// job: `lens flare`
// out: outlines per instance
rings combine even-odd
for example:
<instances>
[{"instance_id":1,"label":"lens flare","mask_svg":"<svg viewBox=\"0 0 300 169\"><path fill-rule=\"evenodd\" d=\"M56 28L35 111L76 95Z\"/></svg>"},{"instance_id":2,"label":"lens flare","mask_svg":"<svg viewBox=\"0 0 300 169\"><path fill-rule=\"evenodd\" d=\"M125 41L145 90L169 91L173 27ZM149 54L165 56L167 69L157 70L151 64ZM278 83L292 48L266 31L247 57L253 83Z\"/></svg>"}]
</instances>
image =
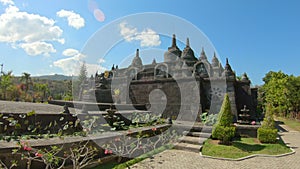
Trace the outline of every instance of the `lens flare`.
<instances>
[{"instance_id":1,"label":"lens flare","mask_svg":"<svg viewBox=\"0 0 300 169\"><path fill-rule=\"evenodd\" d=\"M99 9L95 9L93 13L94 13L94 16L97 21L102 22L105 20L105 16L103 12Z\"/></svg>"}]
</instances>

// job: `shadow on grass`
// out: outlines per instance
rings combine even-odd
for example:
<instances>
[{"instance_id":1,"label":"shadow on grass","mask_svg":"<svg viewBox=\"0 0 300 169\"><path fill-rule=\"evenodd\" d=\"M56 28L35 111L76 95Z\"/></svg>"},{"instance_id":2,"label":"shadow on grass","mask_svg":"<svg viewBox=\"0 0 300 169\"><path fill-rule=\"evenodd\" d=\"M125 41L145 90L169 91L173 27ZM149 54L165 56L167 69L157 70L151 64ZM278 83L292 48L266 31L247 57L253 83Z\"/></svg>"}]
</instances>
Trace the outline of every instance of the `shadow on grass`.
<instances>
[{"instance_id":1,"label":"shadow on grass","mask_svg":"<svg viewBox=\"0 0 300 169\"><path fill-rule=\"evenodd\" d=\"M258 144L248 144L239 142L235 142L234 141L233 146L245 152L249 152L249 153L263 150L266 146Z\"/></svg>"}]
</instances>

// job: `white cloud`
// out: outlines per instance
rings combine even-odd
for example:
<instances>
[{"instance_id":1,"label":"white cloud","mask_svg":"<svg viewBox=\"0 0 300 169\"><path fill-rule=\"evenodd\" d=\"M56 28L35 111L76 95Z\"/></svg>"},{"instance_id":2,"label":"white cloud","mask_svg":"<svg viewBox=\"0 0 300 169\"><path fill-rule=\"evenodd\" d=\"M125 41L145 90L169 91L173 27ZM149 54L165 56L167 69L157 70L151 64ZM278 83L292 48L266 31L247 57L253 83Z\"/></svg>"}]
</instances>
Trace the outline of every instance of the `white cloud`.
<instances>
[{"instance_id":1,"label":"white cloud","mask_svg":"<svg viewBox=\"0 0 300 169\"><path fill-rule=\"evenodd\" d=\"M5 5L14 5L14 4L13 0L0 0L1 3Z\"/></svg>"},{"instance_id":2,"label":"white cloud","mask_svg":"<svg viewBox=\"0 0 300 169\"><path fill-rule=\"evenodd\" d=\"M105 60L102 58L101 57L98 61L99 64L104 63L105 63Z\"/></svg>"},{"instance_id":3,"label":"white cloud","mask_svg":"<svg viewBox=\"0 0 300 169\"><path fill-rule=\"evenodd\" d=\"M61 38L63 31L60 27L56 26L54 20L37 14L32 14L25 12L20 11L19 8L13 5L9 5L5 10L5 13L0 15L0 42L5 42L11 44L13 48L23 48L28 55L41 55L39 54L47 55L51 52L56 52L51 42L58 42L63 44L65 39ZM6 0L8 4L10 1ZM31 47L30 45L35 45ZM1 0L2 2L5 0Z\"/></svg>"},{"instance_id":4,"label":"white cloud","mask_svg":"<svg viewBox=\"0 0 300 169\"><path fill-rule=\"evenodd\" d=\"M30 43L26 43L20 44L20 47L23 48L28 55L34 56L38 55L43 54L47 56L49 56L49 53L55 53L56 51L53 46L52 44L44 42L40 42L38 41L36 42Z\"/></svg>"},{"instance_id":5,"label":"white cloud","mask_svg":"<svg viewBox=\"0 0 300 169\"><path fill-rule=\"evenodd\" d=\"M106 69L107 71L107 69L101 66L96 64L92 64L86 63L87 71L88 75L91 76L89 75L94 75L97 71L100 72L104 72Z\"/></svg>"},{"instance_id":6,"label":"white cloud","mask_svg":"<svg viewBox=\"0 0 300 169\"><path fill-rule=\"evenodd\" d=\"M63 70L64 74L71 75L78 75L81 66L84 62L83 59L87 57L86 56L80 53L78 50L69 48L69 49L64 50L62 54L65 56L70 56L70 57L58 60L54 62L53 61L53 66L61 68ZM98 71L104 71L105 69L106 68L99 66L101 65L85 63L87 64L86 65L88 74L89 75L95 74Z\"/></svg>"},{"instance_id":7,"label":"white cloud","mask_svg":"<svg viewBox=\"0 0 300 169\"><path fill-rule=\"evenodd\" d=\"M78 14L72 11L63 10L59 10L61 11L57 12L57 16L60 17L66 17L68 21L68 25L77 29L84 27L85 24L85 20Z\"/></svg>"},{"instance_id":8,"label":"white cloud","mask_svg":"<svg viewBox=\"0 0 300 169\"><path fill-rule=\"evenodd\" d=\"M62 54L65 56L74 56L80 53L79 52L79 51L75 49L70 48L65 50L64 50Z\"/></svg>"},{"instance_id":9,"label":"white cloud","mask_svg":"<svg viewBox=\"0 0 300 169\"><path fill-rule=\"evenodd\" d=\"M120 28L120 33L126 41L130 42L136 40L136 41L140 41L140 45L143 47L159 46L161 43L159 35L153 30L149 28L146 29L141 32L138 31L137 28L135 28L130 26L129 27L127 23L123 22L119 24Z\"/></svg>"}]
</instances>

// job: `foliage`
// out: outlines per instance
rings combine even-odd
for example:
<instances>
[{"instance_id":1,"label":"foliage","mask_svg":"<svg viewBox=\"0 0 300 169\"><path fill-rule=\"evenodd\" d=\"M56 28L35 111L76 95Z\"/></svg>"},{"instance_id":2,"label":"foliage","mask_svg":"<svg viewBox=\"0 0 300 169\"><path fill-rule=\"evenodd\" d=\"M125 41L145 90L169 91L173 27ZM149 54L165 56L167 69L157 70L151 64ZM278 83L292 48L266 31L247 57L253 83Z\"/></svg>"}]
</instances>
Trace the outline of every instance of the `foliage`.
<instances>
[{"instance_id":1,"label":"foliage","mask_svg":"<svg viewBox=\"0 0 300 169\"><path fill-rule=\"evenodd\" d=\"M160 119L160 115L156 115L152 113L145 113L133 112L131 116L131 119L132 123L136 124L137 125L142 124L146 124L146 126L148 126L153 125L158 123L155 122L160 122L159 119Z\"/></svg>"},{"instance_id":2,"label":"foliage","mask_svg":"<svg viewBox=\"0 0 300 169\"><path fill-rule=\"evenodd\" d=\"M272 108L272 107L269 103L266 108L266 111L264 119L261 127L263 128L274 129L275 127L275 122L273 117Z\"/></svg>"},{"instance_id":3,"label":"foliage","mask_svg":"<svg viewBox=\"0 0 300 169\"><path fill-rule=\"evenodd\" d=\"M267 107L264 119L261 127L258 129L257 134L258 138L261 142L268 143L272 143L276 142L277 134L277 129L275 127L275 122L273 118L272 109L272 108L271 104L268 104Z\"/></svg>"},{"instance_id":4,"label":"foliage","mask_svg":"<svg viewBox=\"0 0 300 169\"><path fill-rule=\"evenodd\" d=\"M233 116L231 112L231 107L229 98L228 94L226 94L220 111L218 117L217 123L215 125L212 133L212 137L220 140L225 144L229 144L229 143L234 136L235 134L235 127L233 126L232 125Z\"/></svg>"},{"instance_id":5,"label":"foliage","mask_svg":"<svg viewBox=\"0 0 300 169\"><path fill-rule=\"evenodd\" d=\"M275 143L277 140L277 129L263 128L258 128L257 132L258 136L258 138L261 142L266 143Z\"/></svg>"},{"instance_id":6,"label":"foliage","mask_svg":"<svg viewBox=\"0 0 300 169\"><path fill-rule=\"evenodd\" d=\"M222 141L223 144L229 144L229 143L231 140L235 135L235 131L236 131L235 127L229 127L218 125L216 126L215 126L212 136L212 137Z\"/></svg>"},{"instance_id":7,"label":"foliage","mask_svg":"<svg viewBox=\"0 0 300 169\"><path fill-rule=\"evenodd\" d=\"M213 125L217 122L218 116L218 114L209 114L209 116L207 112L203 112L205 113L202 113L201 118L202 123L209 126Z\"/></svg>"},{"instance_id":8,"label":"foliage","mask_svg":"<svg viewBox=\"0 0 300 169\"><path fill-rule=\"evenodd\" d=\"M3 94L2 99L6 100L7 92L8 88L12 85L12 77L13 79L12 71L10 71L6 73L4 72L2 72L2 74L0 78L0 84L1 90Z\"/></svg>"},{"instance_id":9,"label":"foliage","mask_svg":"<svg viewBox=\"0 0 300 169\"><path fill-rule=\"evenodd\" d=\"M22 79L20 80L25 82L25 88L26 86L25 91L26 95L29 89L30 85L34 84L32 83L31 74L24 72L23 73L21 78Z\"/></svg>"},{"instance_id":10,"label":"foliage","mask_svg":"<svg viewBox=\"0 0 300 169\"><path fill-rule=\"evenodd\" d=\"M140 155L155 149L163 145L172 144L178 141L179 136L177 132L175 130L171 131L168 130L163 132L162 130L157 131L157 128L152 128L152 133L139 133L135 136L130 133L127 135L125 135L117 137L113 140L109 141L103 146L106 150L107 154L115 153L116 154L121 157L127 157L132 158ZM156 137L152 137L150 136L155 136Z\"/></svg>"},{"instance_id":11,"label":"foliage","mask_svg":"<svg viewBox=\"0 0 300 169\"><path fill-rule=\"evenodd\" d=\"M49 89L48 84L36 83L35 83L33 87L36 92L36 97L41 97L42 102L43 101L46 100L47 96L48 93L49 95Z\"/></svg>"},{"instance_id":12,"label":"foliage","mask_svg":"<svg viewBox=\"0 0 300 169\"><path fill-rule=\"evenodd\" d=\"M205 123L206 119L207 121L208 112L203 112L200 117L201 118L201 122L204 123Z\"/></svg>"},{"instance_id":13,"label":"foliage","mask_svg":"<svg viewBox=\"0 0 300 169\"><path fill-rule=\"evenodd\" d=\"M74 169L80 169L85 167L90 164L98 152L97 148L90 144L90 142L88 141L77 143L75 143L68 147L64 147L64 145L52 146L48 148L34 148L30 146L29 142L24 141L20 141L18 144L18 148L12 150L12 154L16 154L21 156L21 160L27 160L26 167L28 169L32 168L32 162L36 161L45 164L45 169L59 169L64 168L68 160L72 161L72 165ZM12 166L17 166L17 163L12 163L11 167ZM6 166L1 160L0 165Z\"/></svg>"},{"instance_id":14,"label":"foliage","mask_svg":"<svg viewBox=\"0 0 300 169\"><path fill-rule=\"evenodd\" d=\"M86 83L87 79L87 69L86 64L84 61L81 65L78 77L75 79L73 79L72 92L73 90L73 99L77 100L82 98L79 96L83 94L83 90L82 85Z\"/></svg>"},{"instance_id":15,"label":"foliage","mask_svg":"<svg viewBox=\"0 0 300 169\"><path fill-rule=\"evenodd\" d=\"M296 112L297 115L300 110L300 76L296 77L292 75L288 75L282 72L282 71L277 72L269 71L271 72L267 73L263 79L265 83L260 91L262 99L263 102L267 104L271 104L275 113L278 115L282 115L286 117L291 112Z\"/></svg>"},{"instance_id":16,"label":"foliage","mask_svg":"<svg viewBox=\"0 0 300 169\"><path fill-rule=\"evenodd\" d=\"M58 100L63 99L61 98L66 98L66 100L72 100L72 80L58 80L40 79L36 77L32 77L29 73L24 72L21 77L17 77L12 75L12 71L7 72L3 72L0 78L0 91L0 95L1 99L6 100L15 101L38 102L46 101L49 97Z\"/></svg>"},{"instance_id":17,"label":"foliage","mask_svg":"<svg viewBox=\"0 0 300 169\"><path fill-rule=\"evenodd\" d=\"M226 94L224 98L220 112L219 112L217 124L223 126L231 126L233 119L233 115L231 111L231 105L228 94Z\"/></svg>"}]
</instances>

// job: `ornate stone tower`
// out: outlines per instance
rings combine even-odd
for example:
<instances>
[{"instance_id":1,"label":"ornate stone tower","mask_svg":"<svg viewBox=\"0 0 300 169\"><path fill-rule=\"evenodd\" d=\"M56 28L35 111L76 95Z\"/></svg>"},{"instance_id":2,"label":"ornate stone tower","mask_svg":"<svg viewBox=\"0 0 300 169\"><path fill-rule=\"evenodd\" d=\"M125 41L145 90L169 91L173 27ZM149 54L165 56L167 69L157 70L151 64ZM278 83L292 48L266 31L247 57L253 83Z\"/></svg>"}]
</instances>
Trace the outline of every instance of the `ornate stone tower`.
<instances>
[{"instance_id":1,"label":"ornate stone tower","mask_svg":"<svg viewBox=\"0 0 300 169\"><path fill-rule=\"evenodd\" d=\"M164 54L164 61L167 62L172 62L176 61L177 58L180 57L182 52L181 51L177 46L176 43L176 38L175 34L173 34L172 43L171 47L168 48L168 52L167 50Z\"/></svg>"}]
</instances>

